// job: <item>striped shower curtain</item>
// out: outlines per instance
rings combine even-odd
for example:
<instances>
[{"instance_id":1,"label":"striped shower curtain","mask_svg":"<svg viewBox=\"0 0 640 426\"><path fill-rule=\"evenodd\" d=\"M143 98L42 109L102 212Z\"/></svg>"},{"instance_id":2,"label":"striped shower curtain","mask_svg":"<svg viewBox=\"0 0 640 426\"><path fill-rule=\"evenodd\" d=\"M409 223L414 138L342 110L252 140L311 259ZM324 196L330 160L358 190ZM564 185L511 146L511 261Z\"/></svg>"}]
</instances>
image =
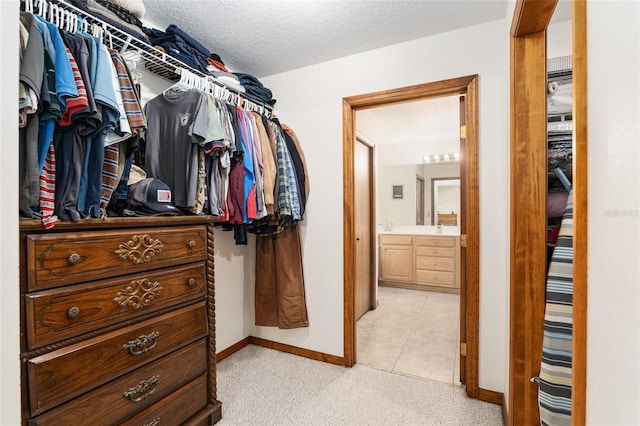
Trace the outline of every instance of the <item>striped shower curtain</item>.
<instances>
[{"instance_id":1,"label":"striped shower curtain","mask_svg":"<svg viewBox=\"0 0 640 426\"><path fill-rule=\"evenodd\" d=\"M559 236L551 258L547 280L543 338L542 358L540 376L537 380L539 384L539 402L541 425L546 426L571 426L572 348L573 284L573 198L570 192L562 220Z\"/></svg>"}]
</instances>

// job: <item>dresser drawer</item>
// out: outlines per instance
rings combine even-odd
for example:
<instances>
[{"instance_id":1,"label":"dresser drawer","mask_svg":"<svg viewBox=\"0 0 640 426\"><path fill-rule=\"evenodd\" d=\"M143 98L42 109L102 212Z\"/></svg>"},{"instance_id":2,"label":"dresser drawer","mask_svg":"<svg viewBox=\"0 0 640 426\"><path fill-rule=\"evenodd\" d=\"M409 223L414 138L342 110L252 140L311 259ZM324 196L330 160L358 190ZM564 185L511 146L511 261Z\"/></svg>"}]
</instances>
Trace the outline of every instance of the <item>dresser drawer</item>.
<instances>
[{"instance_id":1,"label":"dresser drawer","mask_svg":"<svg viewBox=\"0 0 640 426\"><path fill-rule=\"evenodd\" d=\"M30 349L75 336L172 305L203 296L206 290L204 265L188 266L130 275L120 278L41 291L25 295L27 341Z\"/></svg>"},{"instance_id":2,"label":"dresser drawer","mask_svg":"<svg viewBox=\"0 0 640 426\"><path fill-rule=\"evenodd\" d=\"M194 416L207 407L207 391L206 374L179 389L150 407L131 418L121 423L122 426L149 426L172 425L186 425L190 418Z\"/></svg>"},{"instance_id":3,"label":"dresser drawer","mask_svg":"<svg viewBox=\"0 0 640 426\"><path fill-rule=\"evenodd\" d=\"M207 243L205 226L186 226L167 228L154 228L131 230L72 232L48 234L30 234L26 235L27 283L29 291L51 288L63 285L116 276L147 270L205 260Z\"/></svg>"},{"instance_id":4,"label":"dresser drawer","mask_svg":"<svg viewBox=\"0 0 640 426\"><path fill-rule=\"evenodd\" d=\"M28 425L47 426L116 424L153 404L172 392L188 383L204 373L207 368L207 357L206 338L135 370L92 391L82 395L59 407L30 420Z\"/></svg>"},{"instance_id":5,"label":"dresser drawer","mask_svg":"<svg viewBox=\"0 0 640 426\"><path fill-rule=\"evenodd\" d=\"M418 256L441 257L455 258L455 248L446 248L434 246L416 246L416 255Z\"/></svg>"},{"instance_id":6,"label":"dresser drawer","mask_svg":"<svg viewBox=\"0 0 640 426\"><path fill-rule=\"evenodd\" d=\"M412 236L408 235L379 235L380 241L379 240L380 245L412 245Z\"/></svg>"},{"instance_id":7,"label":"dresser drawer","mask_svg":"<svg viewBox=\"0 0 640 426\"><path fill-rule=\"evenodd\" d=\"M454 272L455 268L455 261L453 258L433 257L418 256L416 259L416 267L418 270L422 269L442 271L449 271Z\"/></svg>"},{"instance_id":8,"label":"dresser drawer","mask_svg":"<svg viewBox=\"0 0 640 426\"><path fill-rule=\"evenodd\" d=\"M194 305L172 312L68 346L34 358L27 360L28 392L31 416L39 414L167 354L207 335L207 315L205 301Z\"/></svg>"},{"instance_id":9,"label":"dresser drawer","mask_svg":"<svg viewBox=\"0 0 640 426\"><path fill-rule=\"evenodd\" d=\"M423 246L444 247L455 247L455 237L448 237L426 236L416 236L415 241L417 246Z\"/></svg>"},{"instance_id":10,"label":"dresser drawer","mask_svg":"<svg viewBox=\"0 0 640 426\"><path fill-rule=\"evenodd\" d=\"M437 272L433 271L417 270L416 273L416 282L422 284L429 284L451 286L455 286L455 272L449 272L439 271Z\"/></svg>"}]
</instances>

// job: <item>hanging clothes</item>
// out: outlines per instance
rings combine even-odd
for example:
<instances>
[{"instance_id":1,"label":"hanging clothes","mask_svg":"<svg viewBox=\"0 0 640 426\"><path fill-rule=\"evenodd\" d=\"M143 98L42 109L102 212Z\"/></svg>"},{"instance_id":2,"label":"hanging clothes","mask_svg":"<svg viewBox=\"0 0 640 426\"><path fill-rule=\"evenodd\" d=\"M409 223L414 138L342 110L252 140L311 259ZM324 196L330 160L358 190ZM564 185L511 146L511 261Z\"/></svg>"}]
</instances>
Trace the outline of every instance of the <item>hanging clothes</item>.
<instances>
[{"instance_id":1,"label":"hanging clothes","mask_svg":"<svg viewBox=\"0 0 640 426\"><path fill-rule=\"evenodd\" d=\"M208 118L207 99L205 94L196 90L169 90L149 101L145 106L144 110L147 121L147 129L144 135L145 145L145 155L143 167L149 177L155 178L167 184L171 190L173 197L173 202L178 208L187 209L194 207L197 192L198 170L198 147L206 142Z\"/></svg>"},{"instance_id":2,"label":"hanging clothes","mask_svg":"<svg viewBox=\"0 0 640 426\"><path fill-rule=\"evenodd\" d=\"M21 25L24 29L19 35L21 39L20 52L20 84L22 95L20 100L19 113L20 124L19 137L19 151L20 161L19 174L20 178L19 205L21 217L31 218L35 217L34 208L38 203L39 195L38 140L39 119L37 113L39 98L41 92L44 69L44 43L33 14L24 12L20 14Z\"/></svg>"},{"instance_id":3,"label":"hanging clothes","mask_svg":"<svg viewBox=\"0 0 640 426\"><path fill-rule=\"evenodd\" d=\"M21 12L20 47L21 68L19 109L20 127L20 219L41 219L46 230L55 225L57 219L77 221L91 217L103 217L114 188L127 163L124 153L128 155L135 150L128 145L132 138L146 126L139 104L139 96L134 89L120 86L121 76L130 73L121 58L116 59L98 38L79 32L67 32L41 17L28 12ZM126 148L121 156L118 148L126 142Z\"/></svg>"},{"instance_id":4,"label":"hanging clothes","mask_svg":"<svg viewBox=\"0 0 640 426\"><path fill-rule=\"evenodd\" d=\"M283 229L281 233L267 236L261 236L256 238L255 321L255 325L277 327L283 329L289 329L307 327L309 323L307 315L302 262L302 254L298 226L294 224Z\"/></svg>"},{"instance_id":5,"label":"hanging clothes","mask_svg":"<svg viewBox=\"0 0 640 426\"><path fill-rule=\"evenodd\" d=\"M542 359L540 371L540 377L535 379L539 384L539 402L541 425L546 426L570 426L572 422L571 414L572 374L572 333L573 299L573 198L572 191L568 196L567 205L562 220L560 231L552 256L548 274L547 282L543 337Z\"/></svg>"}]
</instances>

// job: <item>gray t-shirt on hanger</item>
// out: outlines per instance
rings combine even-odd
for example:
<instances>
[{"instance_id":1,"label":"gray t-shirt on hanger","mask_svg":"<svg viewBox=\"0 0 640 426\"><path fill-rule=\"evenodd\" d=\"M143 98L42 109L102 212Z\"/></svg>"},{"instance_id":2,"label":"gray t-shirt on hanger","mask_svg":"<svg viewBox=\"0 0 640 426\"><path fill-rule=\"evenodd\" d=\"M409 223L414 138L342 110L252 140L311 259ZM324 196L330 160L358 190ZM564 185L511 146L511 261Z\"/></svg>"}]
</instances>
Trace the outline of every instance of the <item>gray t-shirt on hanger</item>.
<instances>
[{"instance_id":1,"label":"gray t-shirt on hanger","mask_svg":"<svg viewBox=\"0 0 640 426\"><path fill-rule=\"evenodd\" d=\"M194 207L197 187L198 161L198 146L204 143L207 135L208 117L207 98L204 93L194 90L175 90L171 89L149 101L145 106L144 110L147 120L147 129L144 136L146 142L144 168L148 176L158 179L167 184L172 192L172 201L175 206L182 208Z\"/></svg>"}]
</instances>

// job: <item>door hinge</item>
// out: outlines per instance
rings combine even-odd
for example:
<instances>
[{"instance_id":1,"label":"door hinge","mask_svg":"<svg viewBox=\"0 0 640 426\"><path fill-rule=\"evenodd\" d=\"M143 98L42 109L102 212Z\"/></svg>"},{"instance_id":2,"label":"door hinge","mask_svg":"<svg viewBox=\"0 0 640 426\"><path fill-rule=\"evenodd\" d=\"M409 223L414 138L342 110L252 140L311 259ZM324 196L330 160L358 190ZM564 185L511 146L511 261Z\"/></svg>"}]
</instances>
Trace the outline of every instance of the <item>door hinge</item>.
<instances>
[{"instance_id":1,"label":"door hinge","mask_svg":"<svg viewBox=\"0 0 640 426\"><path fill-rule=\"evenodd\" d=\"M460 355L465 356L467 355L467 349L466 342L461 342L460 345Z\"/></svg>"},{"instance_id":2,"label":"door hinge","mask_svg":"<svg viewBox=\"0 0 640 426\"><path fill-rule=\"evenodd\" d=\"M467 126L465 125L461 125L460 128L460 138L462 139L466 139L467 137Z\"/></svg>"},{"instance_id":3,"label":"door hinge","mask_svg":"<svg viewBox=\"0 0 640 426\"><path fill-rule=\"evenodd\" d=\"M467 246L467 234L461 234L460 237L460 246L466 248Z\"/></svg>"}]
</instances>

